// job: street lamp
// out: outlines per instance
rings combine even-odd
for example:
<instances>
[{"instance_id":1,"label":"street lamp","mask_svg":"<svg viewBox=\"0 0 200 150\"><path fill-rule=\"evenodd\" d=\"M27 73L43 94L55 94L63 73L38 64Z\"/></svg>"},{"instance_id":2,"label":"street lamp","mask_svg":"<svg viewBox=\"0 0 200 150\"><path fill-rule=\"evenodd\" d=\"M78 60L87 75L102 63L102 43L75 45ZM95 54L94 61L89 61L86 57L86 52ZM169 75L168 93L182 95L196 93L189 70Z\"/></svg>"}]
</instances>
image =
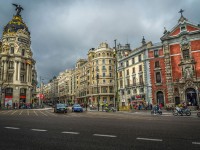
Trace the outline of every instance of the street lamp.
<instances>
[{"instance_id":1,"label":"street lamp","mask_svg":"<svg viewBox=\"0 0 200 150\"><path fill-rule=\"evenodd\" d=\"M116 88L116 89L115 93L116 91L115 96L116 99L113 100L116 101L116 103L113 103L116 105L117 102L117 105L117 111L119 111L119 106L118 93L118 78L117 65L118 62L116 61L118 61L117 56L118 58L117 54L118 56L117 52L116 41L116 39L114 40L115 44L115 62L116 60L115 65L115 71L116 75L115 73L115 78L116 86L115 84Z\"/></svg>"},{"instance_id":2,"label":"street lamp","mask_svg":"<svg viewBox=\"0 0 200 150\"><path fill-rule=\"evenodd\" d=\"M100 106L99 101L99 93L98 86L99 78L99 74L96 75L97 81L97 95L98 93L97 97L98 107L98 112L99 110L99 104Z\"/></svg>"}]
</instances>

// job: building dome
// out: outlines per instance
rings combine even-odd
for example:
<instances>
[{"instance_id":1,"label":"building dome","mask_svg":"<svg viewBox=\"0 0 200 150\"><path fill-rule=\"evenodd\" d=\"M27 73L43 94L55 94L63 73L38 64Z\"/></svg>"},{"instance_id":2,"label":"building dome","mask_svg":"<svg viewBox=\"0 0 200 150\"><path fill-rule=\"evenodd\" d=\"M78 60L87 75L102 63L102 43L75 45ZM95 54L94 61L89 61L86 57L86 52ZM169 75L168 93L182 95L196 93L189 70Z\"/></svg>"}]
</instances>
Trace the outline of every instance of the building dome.
<instances>
[{"instance_id":1,"label":"building dome","mask_svg":"<svg viewBox=\"0 0 200 150\"><path fill-rule=\"evenodd\" d=\"M26 25L23 21L20 15L16 15L14 16L13 17L13 18L4 28L3 34L11 33L15 33L19 30L21 29L27 31L29 35L30 33Z\"/></svg>"}]
</instances>

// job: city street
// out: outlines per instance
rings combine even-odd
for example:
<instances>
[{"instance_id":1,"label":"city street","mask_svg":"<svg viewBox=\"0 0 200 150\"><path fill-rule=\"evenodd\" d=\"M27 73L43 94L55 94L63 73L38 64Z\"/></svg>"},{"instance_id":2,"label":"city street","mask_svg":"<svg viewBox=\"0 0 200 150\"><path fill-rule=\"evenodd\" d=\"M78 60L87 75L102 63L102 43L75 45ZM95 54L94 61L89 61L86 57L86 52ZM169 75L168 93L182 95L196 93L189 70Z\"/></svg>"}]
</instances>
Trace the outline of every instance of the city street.
<instances>
[{"instance_id":1,"label":"city street","mask_svg":"<svg viewBox=\"0 0 200 150\"><path fill-rule=\"evenodd\" d=\"M37 150L42 149L54 150L61 149L110 149L117 149L121 150L128 149L133 149L137 150L141 149L166 150L180 149L185 150L200 150L200 118L198 118L194 115L190 116L174 116L165 114L161 116L142 113L126 113L122 112L112 113L100 112L92 111L94 112L72 113L71 111L66 114L57 114L53 113L53 109L43 110L32 110L24 109L22 110L6 110L0 111L0 144L1 150L12 150L33 149Z\"/></svg>"}]
</instances>

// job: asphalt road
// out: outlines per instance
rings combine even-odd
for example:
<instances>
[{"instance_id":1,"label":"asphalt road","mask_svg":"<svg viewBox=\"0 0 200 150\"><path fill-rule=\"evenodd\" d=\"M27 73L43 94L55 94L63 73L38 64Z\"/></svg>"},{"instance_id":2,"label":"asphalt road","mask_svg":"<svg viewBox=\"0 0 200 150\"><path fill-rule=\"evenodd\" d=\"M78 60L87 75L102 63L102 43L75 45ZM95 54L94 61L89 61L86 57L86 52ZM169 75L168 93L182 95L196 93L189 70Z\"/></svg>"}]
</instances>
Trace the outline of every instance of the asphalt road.
<instances>
[{"instance_id":1,"label":"asphalt road","mask_svg":"<svg viewBox=\"0 0 200 150\"><path fill-rule=\"evenodd\" d=\"M139 114L117 113L95 112L74 113L60 114L56 114L51 110L7 110L5 111L0 111L0 150L61 150L65 149L70 150L79 150L83 149L96 150L200 150L200 119L195 116L191 117L183 116L171 116L143 115Z\"/></svg>"}]
</instances>

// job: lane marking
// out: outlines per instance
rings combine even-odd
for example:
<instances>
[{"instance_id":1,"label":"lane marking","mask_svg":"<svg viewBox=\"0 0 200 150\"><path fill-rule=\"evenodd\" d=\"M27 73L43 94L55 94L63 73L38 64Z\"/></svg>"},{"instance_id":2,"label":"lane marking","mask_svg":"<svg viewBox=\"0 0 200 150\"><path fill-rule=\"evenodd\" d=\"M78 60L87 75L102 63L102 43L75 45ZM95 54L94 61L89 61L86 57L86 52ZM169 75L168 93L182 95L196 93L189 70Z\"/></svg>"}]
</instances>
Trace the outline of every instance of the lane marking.
<instances>
[{"instance_id":1,"label":"lane marking","mask_svg":"<svg viewBox=\"0 0 200 150\"><path fill-rule=\"evenodd\" d=\"M160 142L164 140L160 139L156 139L144 138L139 138L139 137L135 139L139 140L143 140L156 141L160 141Z\"/></svg>"},{"instance_id":2,"label":"lane marking","mask_svg":"<svg viewBox=\"0 0 200 150\"><path fill-rule=\"evenodd\" d=\"M24 110L22 110L19 115L21 115L23 111Z\"/></svg>"},{"instance_id":3,"label":"lane marking","mask_svg":"<svg viewBox=\"0 0 200 150\"><path fill-rule=\"evenodd\" d=\"M97 136L106 137L118 137L114 135L109 135L99 134L93 134L93 136Z\"/></svg>"},{"instance_id":4,"label":"lane marking","mask_svg":"<svg viewBox=\"0 0 200 150\"><path fill-rule=\"evenodd\" d=\"M39 110L39 112L46 116L48 116L48 115L44 113Z\"/></svg>"},{"instance_id":5,"label":"lane marking","mask_svg":"<svg viewBox=\"0 0 200 150\"><path fill-rule=\"evenodd\" d=\"M34 109L34 111L35 115L38 116L38 115L35 111Z\"/></svg>"},{"instance_id":6,"label":"lane marking","mask_svg":"<svg viewBox=\"0 0 200 150\"><path fill-rule=\"evenodd\" d=\"M17 112L17 110L12 113L10 114L12 115Z\"/></svg>"},{"instance_id":7,"label":"lane marking","mask_svg":"<svg viewBox=\"0 0 200 150\"><path fill-rule=\"evenodd\" d=\"M54 116L58 116L54 114L47 111L44 111L47 113Z\"/></svg>"},{"instance_id":8,"label":"lane marking","mask_svg":"<svg viewBox=\"0 0 200 150\"><path fill-rule=\"evenodd\" d=\"M21 128L13 127L4 127L7 129L13 129L16 130Z\"/></svg>"},{"instance_id":9,"label":"lane marking","mask_svg":"<svg viewBox=\"0 0 200 150\"><path fill-rule=\"evenodd\" d=\"M195 144L200 145L200 142L192 142L192 144Z\"/></svg>"},{"instance_id":10,"label":"lane marking","mask_svg":"<svg viewBox=\"0 0 200 150\"><path fill-rule=\"evenodd\" d=\"M5 111L5 113L3 114L7 114L13 110L8 110L10 111Z\"/></svg>"},{"instance_id":11,"label":"lane marking","mask_svg":"<svg viewBox=\"0 0 200 150\"><path fill-rule=\"evenodd\" d=\"M60 133L69 134L81 134L78 132L67 132L65 131Z\"/></svg>"},{"instance_id":12,"label":"lane marking","mask_svg":"<svg viewBox=\"0 0 200 150\"><path fill-rule=\"evenodd\" d=\"M29 115L29 110L27 110L27 115Z\"/></svg>"},{"instance_id":13,"label":"lane marking","mask_svg":"<svg viewBox=\"0 0 200 150\"><path fill-rule=\"evenodd\" d=\"M44 132L48 130L40 129L30 129L33 131Z\"/></svg>"}]
</instances>

